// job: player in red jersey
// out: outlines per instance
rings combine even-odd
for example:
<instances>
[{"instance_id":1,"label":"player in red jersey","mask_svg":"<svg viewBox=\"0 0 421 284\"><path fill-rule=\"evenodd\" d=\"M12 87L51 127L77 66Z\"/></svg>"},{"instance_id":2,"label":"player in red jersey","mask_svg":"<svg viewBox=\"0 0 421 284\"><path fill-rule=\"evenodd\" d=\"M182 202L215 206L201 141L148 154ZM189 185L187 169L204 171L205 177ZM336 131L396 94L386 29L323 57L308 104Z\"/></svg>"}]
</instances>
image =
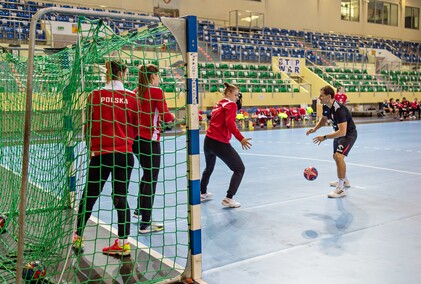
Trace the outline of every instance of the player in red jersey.
<instances>
[{"instance_id":1,"label":"player in red jersey","mask_svg":"<svg viewBox=\"0 0 421 284\"><path fill-rule=\"evenodd\" d=\"M201 190L201 201L203 202L212 199L212 194L207 191L207 187L216 162L217 157L221 159L233 172L228 190L226 196L222 201L222 205L227 207L236 208L240 207L240 203L234 200L233 197L236 193L241 182L245 169L242 160L234 148L231 146L230 141L232 134L241 144L243 149L250 149L251 145L249 141L252 138L244 138L238 129L236 123L237 103L239 91L238 87L228 83L224 83L225 87L224 94L224 98L218 102L212 111L212 115L204 142L204 150L206 165L202 175L200 186Z\"/></svg>"},{"instance_id":2,"label":"player in red jersey","mask_svg":"<svg viewBox=\"0 0 421 284\"><path fill-rule=\"evenodd\" d=\"M94 90L89 96L87 102L87 124L85 129L87 142L90 147L90 161L87 176L88 180L79 207L77 222L77 228L73 240L73 248L78 249L83 249L83 235L86 224L90 217L94 206L110 174L112 175L113 200L114 206L117 210L118 224L118 238L113 245L102 249L103 254L126 256L130 254L130 246L127 240L130 233L130 210L127 200L128 186L134 162L132 151L132 146L139 122L139 107L136 94L124 88L122 81L126 73L126 66L116 61L110 61L106 63L107 75L107 83L102 89Z\"/></svg>"},{"instance_id":3,"label":"player in red jersey","mask_svg":"<svg viewBox=\"0 0 421 284\"><path fill-rule=\"evenodd\" d=\"M133 151L139 161L143 171L143 174L139 188L137 207L134 213L134 217L141 218L141 223L139 229L139 233L143 234L155 231L159 231L163 230L163 224L153 223L151 220L151 215L160 167L161 155L161 147L160 143L161 129L161 120L166 123L172 123L175 119L175 115L169 112L164 94L161 88L159 88L160 81L159 74L159 68L155 65L149 64L140 66L139 71L139 86L135 91L139 99L141 108L139 132L133 145Z\"/></svg>"}]
</instances>

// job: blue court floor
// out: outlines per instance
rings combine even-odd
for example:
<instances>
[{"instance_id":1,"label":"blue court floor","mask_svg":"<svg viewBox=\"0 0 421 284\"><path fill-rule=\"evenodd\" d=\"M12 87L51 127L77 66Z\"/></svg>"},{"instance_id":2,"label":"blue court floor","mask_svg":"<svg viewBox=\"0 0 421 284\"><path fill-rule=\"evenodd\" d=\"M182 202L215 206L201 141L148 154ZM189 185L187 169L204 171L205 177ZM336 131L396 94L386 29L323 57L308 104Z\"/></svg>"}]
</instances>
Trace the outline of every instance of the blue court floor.
<instances>
[{"instance_id":1,"label":"blue court floor","mask_svg":"<svg viewBox=\"0 0 421 284\"><path fill-rule=\"evenodd\" d=\"M332 140L325 141L319 146L313 144L311 138L315 135L305 136L307 128L246 132L242 133L247 137L252 137L252 150L242 151L239 142L231 141L240 154L246 167L246 173L235 199L243 205L237 209L224 209L220 203L226 192L230 176L230 170L219 160L212 176L208 190L214 194L214 199L202 205L203 263L203 279L210 284L229 283L266 283L299 284L303 283L344 284L393 284L397 283L414 284L421 283L421 120L389 123L357 124L359 138L346 159L348 176L351 183L347 197L340 199L328 199L326 194L333 189L328 184L336 179L336 168L332 158ZM315 166L320 174L315 181L307 181L303 176L303 169L308 166ZM331 127L323 127L316 134L331 133ZM204 159L202 155L201 166L203 171Z\"/></svg>"},{"instance_id":2,"label":"blue court floor","mask_svg":"<svg viewBox=\"0 0 421 284\"><path fill-rule=\"evenodd\" d=\"M336 167L332 158L332 140L327 140L318 146L312 143L312 137L332 132L332 128L327 126L309 136L304 135L308 127L244 132L245 137L252 138L252 149L245 152L237 141L232 140L232 144L239 152L246 167L244 178L235 199L243 205L237 209L223 208L220 202L225 196L231 174L230 170L219 160L211 178L208 190L214 194L214 199L201 205L202 220L203 280L210 284L229 283L233 284L264 283L302 284L312 283L335 284L393 284L397 283L414 284L421 283L421 154L421 120L412 121L357 124L358 139L346 160L348 177L351 183L347 197L340 199L328 199L326 194L334 188L329 187L329 182L336 180ZM185 164L175 166L180 176L175 182L159 184L154 206L154 219L165 223L165 231L142 237L137 232L137 221L132 219L131 238L149 247L168 257L180 266L185 268L187 253L187 204ZM176 155L165 154L163 160L166 165L175 165L174 159L182 161L186 155L184 138L164 140L164 154L177 149ZM108 185L97 205L103 208L94 215L106 223L113 223L111 199ZM141 170L135 170L132 175L129 201L131 208L135 208L137 191L136 181L140 178ZM303 176L303 169L309 166L315 166L320 174L315 181L307 181ZM160 179L173 180L174 166L161 171ZM201 170L204 170L204 157L201 153ZM200 138L203 147L203 133Z\"/></svg>"}]
</instances>

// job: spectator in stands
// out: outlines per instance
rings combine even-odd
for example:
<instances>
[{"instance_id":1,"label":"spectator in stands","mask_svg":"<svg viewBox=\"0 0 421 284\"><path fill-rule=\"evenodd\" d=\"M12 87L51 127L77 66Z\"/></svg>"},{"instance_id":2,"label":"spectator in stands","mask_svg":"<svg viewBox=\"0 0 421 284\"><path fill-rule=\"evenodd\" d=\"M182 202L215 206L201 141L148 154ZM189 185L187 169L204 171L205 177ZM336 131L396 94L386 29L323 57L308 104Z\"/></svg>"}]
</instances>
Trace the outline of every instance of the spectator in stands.
<instances>
[{"instance_id":1,"label":"spectator in stands","mask_svg":"<svg viewBox=\"0 0 421 284\"><path fill-rule=\"evenodd\" d=\"M334 198L342 197L346 196L345 187L351 186L346 176L346 168L345 159L357 139L357 132L356 127L350 112L347 107L337 102L334 98L334 92L333 88L329 86L325 86L320 91L319 99L323 105L323 116L315 126L307 131L306 135L316 132L320 128L325 125L328 120L330 121L334 130L332 133L313 138L313 142L318 145L322 142L328 139L333 139L333 151L334 149L333 159L336 161L338 181L330 183L331 186L336 186L336 189L329 193L327 197Z\"/></svg>"},{"instance_id":2,"label":"spectator in stands","mask_svg":"<svg viewBox=\"0 0 421 284\"><path fill-rule=\"evenodd\" d=\"M156 65L150 64L145 65L141 65L139 69L139 86L135 91L140 102L141 113L139 131L133 145L133 151L139 161L143 171L143 175L139 187L137 207L134 213L134 217L141 218L139 233L142 234L163 230L163 224L152 222L151 218L152 210L160 167L161 155L161 147L160 143L161 129L161 119L165 123L172 123L175 119L175 115L169 112L164 94L161 88L159 88L160 81L159 74L159 69Z\"/></svg>"},{"instance_id":3,"label":"spectator in stands","mask_svg":"<svg viewBox=\"0 0 421 284\"><path fill-rule=\"evenodd\" d=\"M399 110L397 102L395 102L393 98L390 98L389 101L389 107L393 116L393 118L398 118L398 114Z\"/></svg>"},{"instance_id":4,"label":"spectator in stands","mask_svg":"<svg viewBox=\"0 0 421 284\"><path fill-rule=\"evenodd\" d=\"M334 98L336 98L334 99L340 103L345 105L348 101L347 102L347 97L344 92L344 88L342 86L337 88L337 91Z\"/></svg>"},{"instance_id":5,"label":"spectator in stands","mask_svg":"<svg viewBox=\"0 0 421 284\"><path fill-rule=\"evenodd\" d=\"M384 112L389 113L391 113L392 110L390 106L389 102L387 98L385 98L383 104L382 102L381 108Z\"/></svg>"},{"instance_id":6,"label":"spectator in stands","mask_svg":"<svg viewBox=\"0 0 421 284\"><path fill-rule=\"evenodd\" d=\"M421 118L420 115L420 105L418 101L418 98L414 98L414 100L415 101L411 102L410 106L410 110L412 113L412 118L415 119L417 118L415 114L416 114L417 111L418 113L418 119L420 119Z\"/></svg>"},{"instance_id":7,"label":"spectator in stands","mask_svg":"<svg viewBox=\"0 0 421 284\"><path fill-rule=\"evenodd\" d=\"M214 169L217 157L221 159L233 172L228 190L226 196L222 201L222 205L227 207L236 208L240 207L240 203L234 200L233 197L236 193L243 177L245 168L241 158L233 147L231 146L230 141L232 134L241 144L243 149L250 149L251 145L249 141L252 138L244 138L236 126L236 120L237 107L236 103L239 91L238 87L228 83L224 83L225 87L224 94L224 98L218 102L212 111L212 115L204 142L204 151L206 164L202 176L200 184L201 192L201 202L211 200L213 195L207 189L210 177Z\"/></svg>"},{"instance_id":8,"label":"spectator in stands","mask_svg":"<svg viewBox=\"0 0 421 284\"><path fill-rule=\"evenodd\" d=\"M409 108L410 104L409 101L407 101L406 97L403 97L402 102L400 103L396 100L398 104L400 120L402 120L409 117Z\"/></svg>"},{"instance_id":9,"label":"spectator in stands","mask_svg":"<svg viewBox=\"0 0 421 284\"><path fill-rule=\"evenodd\" d=\"M103 88L92 91L87 100L87 123L85 131L90 147L90 159L87 177L88 180L79 207L77 218L77 228L73 238L73 249L83 249L83 234L87 223L92 213L93 208L110 174L112 178L112 197L114 206L117 210L118 226L118 236L113 245L102 249L103 254L125 256L130 254L130 246L127 240L130 233L130 210L127 200L128 186L134 162L132 151L133 140L137 132L137 127L139 123L139 106L135 93L125 89L122 82L126 72L126 66L116 61L110 61L106 63L107 77L107 83Z\"/></svg>"},{"instance_id":10,"label":"spectator in stands","mask_svg":"<svg viewBox=\"0 0 421 284\"><path fill-rule=\"evenodd\" d=\"M378 112L378 116L383 117L386 115L384 114L390 114L391 112L391 111L388 99L386 98L385 98L383 103L380 104L380 107Z\"/></svg>"}]
</instances>

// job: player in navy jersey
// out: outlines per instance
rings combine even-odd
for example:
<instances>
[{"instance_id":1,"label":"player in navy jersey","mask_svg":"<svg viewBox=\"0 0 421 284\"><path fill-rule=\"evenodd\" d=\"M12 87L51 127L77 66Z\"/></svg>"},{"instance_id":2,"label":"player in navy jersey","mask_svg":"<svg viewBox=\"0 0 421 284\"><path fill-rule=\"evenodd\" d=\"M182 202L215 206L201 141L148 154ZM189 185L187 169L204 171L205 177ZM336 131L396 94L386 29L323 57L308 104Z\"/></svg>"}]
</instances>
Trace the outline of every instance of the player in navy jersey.
<instances>
[{"instance_id":1,"label":"player in navy jersey","mask_svg":"<svg viewBox=\"0 0 421 284\"><path fill-rule=\"evenodd\" d=\"M346 166L344 158L346 157L357 139L357 132L356 127L350 112L347 107L344 106L334 99L335 94L333 88L329 86L325 86L320 91L319 99L323 106L323 115L314 128L309 129L305 134L308 135L315 132L329 121L332 126L334 131L332 133L313 138L313 142L318 145L322 142L328 139L334 139L333 144L333 159L336 161L338 181L330 183L331 186L336 186L336 189L329 193L327 197L334 198L346 196L345 188L350 186L349 180L346 177Z\"/></svg>"}]
</instances>

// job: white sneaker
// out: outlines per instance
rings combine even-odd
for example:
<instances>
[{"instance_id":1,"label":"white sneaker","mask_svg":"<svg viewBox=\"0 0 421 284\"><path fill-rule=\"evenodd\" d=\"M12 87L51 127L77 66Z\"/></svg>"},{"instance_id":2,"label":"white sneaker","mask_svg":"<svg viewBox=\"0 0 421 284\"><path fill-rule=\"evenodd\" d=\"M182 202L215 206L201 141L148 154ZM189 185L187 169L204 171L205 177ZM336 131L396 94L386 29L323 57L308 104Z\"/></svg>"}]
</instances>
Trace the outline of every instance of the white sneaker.
<instances>
[{"instance_id":1,"label":"white sneaker","mask_svg":"<svg viewBox=\"0 0 421 284\"><path fill-rule=\"evenodd\" d=\"M200 195L201 202L205 202L213 199L213 194L209 192L205 193Z\"/></svg>"},{"instance_id":2,"label":"white sneaker","mask_svg":"<svg viewBox=\"0 0 421 284\"><path fill-rule=\"evenodd\" d=\"M328 197L331 198L338 198L345 197L347 194L344 188L341 188L337 187L336 189L329 193L328 192Z\"/></svg>"},{"instance_id":3,"label":"white sneaker","mask_svg":"<svg viewBox=\"0 0 421 284\"><path fill-rule=\"evenodd\" d=\"M224 198L221 203L224 206L232 208L237 208L241 206L241 204L233 199L231 198Z\"/></svg>"},{"instance_id":4,"label":"white sneaker","mask_svg":"<svg viewBox=\"0 0 421 284\"><path fill-rule=\"evenodd\" d=\"M351 187L350 183L348 179L344 180L344 187ZM331 182L330 185L332 187L337 187L338 185L338 181L333 181L335 182Z\"/></svg>"}]
</instances>

